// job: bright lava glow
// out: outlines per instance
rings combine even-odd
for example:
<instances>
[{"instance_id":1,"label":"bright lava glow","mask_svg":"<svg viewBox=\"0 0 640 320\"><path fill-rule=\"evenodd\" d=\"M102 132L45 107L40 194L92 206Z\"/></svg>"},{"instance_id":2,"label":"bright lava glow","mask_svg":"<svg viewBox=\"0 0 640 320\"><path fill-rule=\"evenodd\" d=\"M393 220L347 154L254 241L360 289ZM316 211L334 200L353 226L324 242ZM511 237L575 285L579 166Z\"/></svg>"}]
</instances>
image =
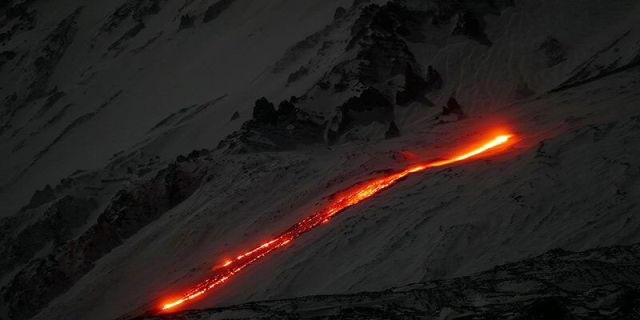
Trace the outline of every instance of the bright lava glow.
<instances>
[{"instance_id":1,"label":"bright lava glow","mask_svg":"<svg viewBox=\"0 0 640 320\"><path fill-rule=\"evenodd\" d=\"M225 261L224 265L214 270L215 274L210 278L205 280L188 291L180 298L169 303L164 304L161 309L166 310L194 299L225 282L243 269L274 250L287 244L303 233L321 224L327 223L334 216L341 211L358 203L374 195L412 173L420 172L430 168L442 166L469 159L507 142L513 136L509 135L500 135L476 149L467 153L448 159L415 165L403 171L359 184L348 190L337 194L329 205L300 221L275 238L265 242L252 250L242 254L233 259Z\"/></svg>"}]
</instances>

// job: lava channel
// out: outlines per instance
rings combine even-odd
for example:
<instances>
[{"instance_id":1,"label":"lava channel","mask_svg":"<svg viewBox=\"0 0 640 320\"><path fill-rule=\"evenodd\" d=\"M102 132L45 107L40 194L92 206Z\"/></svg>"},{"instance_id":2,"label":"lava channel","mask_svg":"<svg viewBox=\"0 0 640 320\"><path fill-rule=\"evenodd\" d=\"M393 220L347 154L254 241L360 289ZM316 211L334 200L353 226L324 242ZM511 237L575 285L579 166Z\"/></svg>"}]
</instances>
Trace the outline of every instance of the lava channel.
<instances>
[{"instance_id":1,"label":"lava channel","mask_svg":"<svg viewBox=\"0 0 640 320\"><path fill-rule=\"evenodd\" d=\"M218 286L226 282L245 268L275 250L284 246L305 232L321 224L326 223L339 212L375 195L382 190L387 188L410 174L420 172L430 168L444 166L475 157L489 150L505 144L513 135L499 135L478 148L447 160L441 160L415 165L404 170L385 177L371 180L358 185L339 194L324 208L303 219L276 237L265 242L251 250L239 255L231 260L227 260L224 265L214 270L215 274L184 293L180 298L164 304L160 307L160 312L166 312L173 308L199 297Z\"/></svg>"}]
</instances>

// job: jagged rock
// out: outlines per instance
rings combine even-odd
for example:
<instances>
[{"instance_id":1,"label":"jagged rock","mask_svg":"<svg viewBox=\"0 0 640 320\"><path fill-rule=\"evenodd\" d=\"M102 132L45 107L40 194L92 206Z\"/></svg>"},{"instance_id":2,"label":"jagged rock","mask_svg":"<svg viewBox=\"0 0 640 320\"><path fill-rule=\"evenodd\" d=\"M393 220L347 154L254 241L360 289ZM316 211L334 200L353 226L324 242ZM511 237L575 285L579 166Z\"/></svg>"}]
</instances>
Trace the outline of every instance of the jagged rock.
<instances>
[{"instance_id":1,"label":"jagged rock","mask_svg":"<svg viewBox=\"0 0 640 320\"><path fill-rule=\"evenodd\" d=\"M323 127L319 123L321 119L316 119L308 113L294 106L298 101L298 97L292 96L289 101L285 100L280 103L277 112L266 98L258 99L254 108L254 118L243 123L241 129L231 134L219 143L216 149L231 153L239 153L288 150L295 149L297 145L311 144L321 142L323 138Z\"/></svg>"},{"instance_id":2,"label":"jagged rock","mask_svg":"<svg viewBox=\"0 0 640 320\"><path fill-rule=\"evenodd\" d=\"M428 90L438 90L442 89L443 85L443 80L439 72L435 70L430 64L427 69L427 73L426 82Z\"/></svg>"},{"instance_id":3,"label":"jagged rock","mask_svg":"<svg viewBox=\"0 0 640 320\"><path fill-rule=\"evenodd\" d=\"M121 37L109 46L108 49L110 51L115 51L116 57L124 49L123 44L130 39L134 38L136 36L146 27L144 22L139 22L130 29Z\"/></svg>"},{"instance_id":4,"label":"jagged rock","mask_svg":"<svg viewBox=\"0 0 640 320\"><path fill-rule=\"evenodd\" d=\"M53 252L41 258L33 260L12 279L2 291L2 296L11 319L25 319L34 315L54 298L70 288L76 281L93 268L95 262L145 226L154 221L168 210L186 199L196 190L207 171L206 166L201 168L197 162L186 161L181 163L175 162L144 183L131 188L126 188L119 191L109 205L99 216L96 223L89 227L83 234L56 247Z\"/></svg>"},{"instance_id":5,"label":"jagged rock","mask_svg":"<svg viewBox=\"0 0 640 320\"><path fill-rule=\"evenodd\" d=\"M15 58L16 54L14 51L4 51L0 53L0 71L5 63L5 62L13 60ZM0 42L2 42L2 39L0 39Z\"/></svg>"},{"instance_id":6,"label":"jagged rock","mask_svg":"<svg viewBox=\"0 0 640 320\"><path fill-rule=\"evenodd\" d=\"M52 187L48 183L43 190L36 190L27 206L24 207L23 210L39 207L41 205L56 199L56 194Z\"/></svg>"},{"instance_id":7,"label":"jagged rock","mask_svg":"<svg viewBox=\"0 0 640 320\"><path fill-rule=\"evenodd\" d=\"M398 75L404 75L407 63L413 66L418 65L406 41L415 42L423 41L424 36L421 31L427 13L408 8L403 2L391 1L381 6L377 4L369 4L363 7L358 17L350 29L351 37L345 49L347 52L356 51L356 56L337 64L316 83L317 87L322 90L328 90L332 88L337 92L342 92L357 86L377 86Z\"/></svg>"},{"instance_id":8,"label":"jagged rock","mask_svg":"<svg viewBox=\"0 0 640 320\"><path fill-rule=\"evenodd\" d=\"M385 139L390 139L395 138L400 136L400 131L394 121L393 120L390 124L388 129L385 134Z\"/></svg>"},{"instance_id":9,"label":"jagged rock","mask_svg":"<svg viewBox=\"0 0 640 320\"><path fill-rule=\"evenodd\" d=\"M293 83L294 82L307 75L309 72L308 68L307 68L303 66L297 70L290 74L287 80L287 84Z\"/></svg>"},{"instance_id":10,"label":"jagged rock","mask_svg":"<svg viewBox=\"0 0 640 320\"><path fill-rule=\"evenodd\" d=\"M203 20L204 24L205 23L209 22L215 19L232 5L235 0L220 0L208 7L206 11Z\"/></svg>"},{"instance_id":11,"label":"jagged rock","mask_svg":"<svg viewBox=\"0 0 640 320\"><path fill-rule=\"evenodd\" d=\"M278 121L280 123L290 122L296 120L296 109L293 103L290 102L286 100L285 100L280 103L277 111Z\"/></svg>"},{"instance_id":12,"label":"jagged rock","mask_svg":"<svg viewBox=\"0 0 640 320\"><path fill-rule=\"evenodd\" d=\"M200 149L198 150L194 150L189 153L187 157L187 160L192 160L206 156L210 154L211 152L210 150L206 149Z\"/></svg>"},{"instance_id":13,"label":"jagged rock","mask_svg":"<svg viewBox=\"0 0 640 320\"><path fill-rule=\"evenodd\" d=\"M180 24L179 26L179 30L182 30L187 28L191 28L194 26L195 18L188 14L186 14L181 16Z\"/></svg>"},{"instance_id":14,"label":"jagged rock","mask_svg":"<svg viewBox=\"0 0 640 320\"><path fill-rule=\"evenodd\" d=\"M336 142L339 137L352 128L357 125L367 125L373 122L383 123L385 124L394 118L393 108L393 104L377 89L373 87L369 87L358 96L349 98L345 103L338 107L339 115L337 128L330 128L327 136L327 140L330 144ZM331 133L332 129L336 133Z\"/></svg>"},{"instance_id":15,"label":"jagged rock","mask_svg":"<svg viewBox=\"0 0 640 320\"><path fill-rule=\"evenodd\" d=\"M232 115L230 121L233 121L239 118L240 118L240 113L237 111L235 111Z\"/></svg>"},{"instance_id":16,"label":"jagged rock","mask_svg":"<svg viewBox=\"0 0 640 320\"><path fill-rule=\"evenodd\" d=\"M567 55L566 51L560 42L560 41L553 37L549 37L540 45L539 50L543 51L544 55L545 55L547 67L551 68L567 60Z\"/></svg>"},{"instance_id":17,"label":"jagged rock","mask_svg":"<svg viewBox=\"0 0 640 320\"><path fill-rule=\"evenodd\" d=\"M160 0L147 0L137 1L129 0L124 3L113 12L107 21L100 29L103 32L110 32L118 28L123 21L130 17L137 22L143 22L147 16L156 14L160 12Z\"/></svg>"},{"instance_id":18,"label":"jagged rock","mask_svg":"<svg viewBox=\"0 0 640 320\"><path fill-rule=\"evenodd\" d=\"M46 87L55 67L72 41L75 36L75 31L74 26L81 9L77 9L59 23L54 31L45 39L44 46L39 57L34 62L35 74L30 85L31 91L27 99L35 99L40 97L45 91Z\"/></svg>"},{"instance_id":19,"label":"jagged rock","mask_svg":"<svg viewBox=\"0 0 640 320\"><path fill-rule=\"evenodd\" d=\"M453 114L457 115L459 119L465 117L465 115L462 109L462 108L457 101L452 95L447 102L447 106L443 106L442 116L446 116L452 114Z\"/></svg>"},{"instance_id":20,"label":"jagged rock","mask_svg":"<svg viewBox=\"0 0 640 320\"><path fill-rule=\"evenodd\" d=\"M53 107L59 100L65 96L65 93L57 90L57 86L56 88L52 89L49 96L47 97L45 102L40 108L36 114L32 117L32 119L37 118L41 116L47 111Z\"/></svg>"},{"instance_id":21,"label":"jagged rock","mask_svg":"<svg viewBox=\"0 0 640 320\"><path fill-rule=\"evenodd\" d=\"M274 106L273 103L269 102L266 98L263 97L255 101L255 105L253 111L253 118L257 123L262 124L268 124L275 125L278 120L278 115Z\"/></svg>"},{"instance_id":22,"label":"jagged rock","mask_svg":"<svg viewBox=\"0 0 640 320\"><path fill-rule=\"evenodd\" d=\"M16 236L2 241L2 246L0 246L0 254L3 258L0 262L0 273L4 273L14 268L17 264L26 262L37 252L50 242L55 246L61 244L70 239L74 235L74 231L85 223L90 213L97 208L97 201L91 198L80 198L68 195L62 198L48 208L39 220L20 231ZM47 184L47 188L51 191L51 187Z\"/></svg>"},{"instance_id":23,"label":"jagged rock","mask_svg":"<svg viewBox=\"0 0 640 320\"><path fill-rule=\"evenodd\" d=\"M404 90L396 92L396 103L399 105L405 105L413 101L422 97L429 88L429 85L425 79L424 79L415 72L411 64L407 63L405 70L405 83Z\"/></svg>"},{"instance_id":24,"label":"jagged rock","mask_svg":"<svg viewBox=\"0 0 640 320\"><path fill-rule=\"evenodd\" d=\"M484 27L482 23L477 16L473 13L468 11L464 11L458 15L458 19L456 23L456 26L453 31L452 35L463 35L484 45L491 46L492 44L484 32Z\"/></svg>"},{"instance_id":25,"label":"jagged rock","mask_svg":"<svg viewBox=\"0 0 640 320\"><path fill-rule=\"evenodd\" d=\"M337 20L343 17L346 13L347 12L345 8L340 6L336 8L333 19L336 20Z\"/></svg>"}]
</instances>

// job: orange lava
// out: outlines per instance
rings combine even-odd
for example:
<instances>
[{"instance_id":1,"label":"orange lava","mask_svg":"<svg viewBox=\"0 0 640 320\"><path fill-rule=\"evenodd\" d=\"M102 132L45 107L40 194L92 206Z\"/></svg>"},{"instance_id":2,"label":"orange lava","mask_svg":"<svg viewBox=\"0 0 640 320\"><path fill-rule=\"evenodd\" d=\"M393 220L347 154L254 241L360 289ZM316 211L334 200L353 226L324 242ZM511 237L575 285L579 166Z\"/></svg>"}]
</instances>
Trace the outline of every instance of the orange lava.
<instances>
[{"instance_id":1,"label":"orange lava","mask_svg":"<svg viewBox=\"0 0 640 320\"><path fill-rule=\"evenodd\" d=\"M237 256L236 258L225 261L223 266L214 269L215 274L210 278L205 280L185 293L178 299L164 304L160 309L165 310L170 309L196 298L225 282L246 267L275 250L284 246L303 233L321 224L327 223L331 218L341 211L358 203L374 195L412 173L420 172L430 168L442 166L465 160L476 156L496 147L505 144L513 135L500 135L478 148L453 158L415 165L395 174L365 182L337 195L328 206L303 219L275 238L265 242L252 250Z\"/></svg>"}]
</instances>

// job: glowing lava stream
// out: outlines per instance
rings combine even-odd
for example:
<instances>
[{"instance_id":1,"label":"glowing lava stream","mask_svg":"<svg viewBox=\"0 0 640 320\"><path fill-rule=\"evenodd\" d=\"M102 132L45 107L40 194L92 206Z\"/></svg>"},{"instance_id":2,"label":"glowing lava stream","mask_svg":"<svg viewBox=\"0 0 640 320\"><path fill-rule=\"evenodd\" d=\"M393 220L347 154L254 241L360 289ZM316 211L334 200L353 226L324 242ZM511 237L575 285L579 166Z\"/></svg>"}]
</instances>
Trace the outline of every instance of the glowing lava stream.
<instances>
[{"instance_id":1,"label":"glowing lava stream","mask_svg":"<svg viewBox=\"0 0 640 320\"><path fill-rule=\"evenodd\" d=\"M238 256L234 259L226 261L222 267L216 270L214 276L205 280L184 294L181 298L163 305L162 310L170 309L198 297L217 286L225 282L246 267L276 249L285 245L303 233L321 224L326 222L340 211L352 206L374 195L412 173L420 172L430 168L442 166L471 158L507 142L513 136L509 135L500 135L475 150L453 158L416 165L405 170L385 177L369 181L336 195L335 199L326 207L300 221L275 238L264 243L252 250Z\"/></svg>"}]
</instances>

